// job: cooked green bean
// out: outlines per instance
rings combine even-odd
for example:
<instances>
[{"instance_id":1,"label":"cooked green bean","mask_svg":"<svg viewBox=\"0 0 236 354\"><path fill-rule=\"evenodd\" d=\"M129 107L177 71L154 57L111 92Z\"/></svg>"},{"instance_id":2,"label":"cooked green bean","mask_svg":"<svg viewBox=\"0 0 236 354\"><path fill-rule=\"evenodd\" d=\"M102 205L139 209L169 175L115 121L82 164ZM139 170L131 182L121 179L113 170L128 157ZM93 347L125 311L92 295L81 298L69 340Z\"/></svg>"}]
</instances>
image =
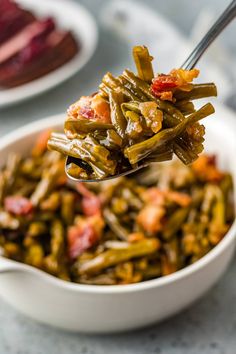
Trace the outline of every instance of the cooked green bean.
<instances>
[{"instance_id":1,"label":"cooked green bean","mask_svg":"<svg viewBox=\"0 0 236 354\"><path fill-rule=\"evenodd\" d=\"M135 46L133 49L133 55L136 67L138 72L138 76L145 81L149 83L151 83L152 79L154 78L154 74L151 62L154 59L149 54L147 47L143 46Z\"/></svg>"},{"instance_id":2,"label":"cooked green bean","mask_svg":"<svg viewBox=\"0 0 236 354\"><path fill-rule=\"evenodd\" d=\"M214 83L206 83L204 84L194 84L191 90L189 91L179 91L175 93L175 98L180 101L183 100L191 100L203 98L208 97L217 96L217 89Z\"/></svg>"},{"instance_id":3,"label":"cooked green bean","mask_svg":"<svg viewBox=\"0 0 236 354\"><path fill-rule=\"evenodd\" d=\"M96 122L86 119L81 119L77 120L73 119L68 119L65 123L65 131L66 135L70 138L73 137L77 137L77 134L94 132L96 130L102 130L113 129L113 125L111 124L107 124Z\"/></svg>"},{"instance_id":4,"label":"cooked green bean","mask_svg":"<svg viewBox=\"0 0 236 354\"><path fill-rule=\"evenodd\" d=\"M128 239L129 231L119 223L119 221L115 214L108 208L105 208L103 212L104 217L107 223L110 227L113 232L117 235L119 239L123 240L127 240Z\"/></svg>"},{"instance_id":5,"label":"cooked green bean","mask_svg":"<svg viewBox=\"0 0 236 354\"><path fill-rule=\"evenodd\" d=\"M129 260L135 258L149 255L157 251L160 247L160 242L156 239L151 239L151 238L144 241L137 242L129 245L125 245L123 249L122 248L118 249L111 249L105 252L100 254L96 257L88 261L78 265L78 272L81 274L92 273L96 273L104 269Z\"/></svg>"},{"instance_id":6,"label":"cooked green bean","mask_svg":"<svg viewBox=\"0 0 236 354\"><path fill-rule=\"evenodd\" d=\"M115 91L111 90L109 93L110 106L111 110L111 121L115 129L120 136L124 139L125 137L125 132L127 124L126 120L123 114L121 109L121 105L123 101L123 95L120 93L116 93Z\"/></svg>"},{"instance_id":7,"label":"cooked green bean","mask_svg":"<svg viewBox=\"0 0 236 354\"><path fill-rule=\"evenodd\" d=\"M193 124L199 120L213 113L214 113L214 107L209 103L203 106L203 107L186 118L179 124L176 127L172 128L165 129L158 133L152 137L142 142L133 145L125 149L124 154L129 160L131 164L134 164L148 156L152 152L156 151L159 147L172 141L184 131L188 125Z\"/></svg>"}]
</instances>

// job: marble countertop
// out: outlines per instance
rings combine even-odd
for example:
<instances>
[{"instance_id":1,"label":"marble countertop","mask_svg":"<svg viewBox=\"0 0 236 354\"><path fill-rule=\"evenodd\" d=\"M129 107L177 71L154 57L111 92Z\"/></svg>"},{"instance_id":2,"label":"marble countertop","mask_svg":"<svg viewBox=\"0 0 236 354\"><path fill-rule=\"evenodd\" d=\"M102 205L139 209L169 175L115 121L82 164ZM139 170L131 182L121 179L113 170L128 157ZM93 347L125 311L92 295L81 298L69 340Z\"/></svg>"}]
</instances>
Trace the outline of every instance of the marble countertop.
<instances>
[{"instance_id":1,"label":"marble countertop","mask_svg":"<svg viewBox=\"0 0 236 354\"><path fill-rule=\"evenodd\" d=\"M236 350L236 282L235 278L236 270L236 259L234 261L218 284L205 295L202 299L180 314L162 323L149 328L126 334L103 336L92 336L67 333L37 323L21 315L0 299L0 354L52 354L56 353L75 354L190 354L234 354ZM0 111L0 136L28 122L64 111L68 104L84 93L88 92L99 82L101 75L108 67L115 72L128 61L126 45L118 38L114 39L110 33L105 33L100 27L100 41L94 57L80 73L70 80L50 92L16 106L9 108ZM164 2L147 0L146 3L168 16L180 27L182 31L187 31L191 23L192 11L188 0L179 0L178 7L173 6L173 0L168 0ZM83 0L82 2L96 15L96 9L106 0ZM189 12L189 16L184 25L178 20L181 10L181 6L186 6ZM217 4L219 12L228 1L219 0L209 1L209 5ZM200 6L204 1L200 0L194 7ZM108 51L109 55L103 56Z\"/></svg>"}]
</instances>

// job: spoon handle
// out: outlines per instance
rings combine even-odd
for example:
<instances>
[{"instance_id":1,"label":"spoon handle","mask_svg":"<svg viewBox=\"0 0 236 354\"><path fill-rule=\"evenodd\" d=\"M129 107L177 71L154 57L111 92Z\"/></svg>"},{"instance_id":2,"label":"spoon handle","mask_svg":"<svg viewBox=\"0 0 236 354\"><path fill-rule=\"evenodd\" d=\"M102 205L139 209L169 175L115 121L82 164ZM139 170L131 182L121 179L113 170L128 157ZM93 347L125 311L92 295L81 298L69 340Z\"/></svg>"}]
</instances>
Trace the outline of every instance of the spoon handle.
<instances>
[{"instance_id":1,"label":"spoon handle","mask_svg":"<svg viewBox=\"0 0 236 354\"><path fill-rule=\"evenodd\" d=\"M221 15L198 44L186 60L182 65L183 70L184 69L188 69L189 70L195 67L196 64L203 54L213 41L222 31L235 17L236 15L236 0L233 0L226 9Z\"/></svg>"}]
</instances>

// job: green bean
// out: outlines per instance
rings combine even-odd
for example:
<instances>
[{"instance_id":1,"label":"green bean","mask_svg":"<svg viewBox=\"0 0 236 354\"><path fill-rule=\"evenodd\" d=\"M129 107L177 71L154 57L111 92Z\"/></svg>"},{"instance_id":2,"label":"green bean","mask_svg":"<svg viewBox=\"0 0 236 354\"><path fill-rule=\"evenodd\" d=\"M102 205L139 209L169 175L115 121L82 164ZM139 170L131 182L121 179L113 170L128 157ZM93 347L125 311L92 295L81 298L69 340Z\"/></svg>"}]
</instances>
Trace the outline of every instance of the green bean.
<instances>
[{"instance_id":1,"label":"green bean","mask_svg":"<svg viewBox=\"0 0 236 354\"><path fill-rule=\"evenodd\" d=\"M73 223L74 217L74 209L75 197L73 192L67 191L69 192L63 192L61 195L61 213L62 219L66 225L70 225Z\"/></svg>"},{"instance_id":2,"label":"green bean","mask_svg":"<svg viewBox=\"0 0 236 354\"><path fill-rule=\"evenodd\" d=\"M122 139L117 132L113 129L109 129L104 133L106 134L101 134L100 132L96 132L93 134L94 138L99 140L100 144L106 147L110 150L117 149L117 147L121 147L123 142Z\"/></svg>"},{"instance_id":3,"label":"green bean","mask_svg":"<svg viewBox=\"0 0 236 354\"><path fill-rule=\"evenodd\" d=\"M127 111L132 111L138 114L142 113L141 112L141 111L139 107L140 102L138 101L134 101L130 102L125 102L121 104L121 108L124 116Z\"/></svg>"},{"instance_id":4,"label":"green bean","mask_svg":"<svg viewBox=\"0 0 236 354\"><path fill-rule=\"evenodd\" d=\"M172 160L173 156L173 149L171 145L167 146L165 151L156 153L155 152L150 154L145 161L147 163L152 163L163 162Z\"/></svg>"},{"instance_id":5,"label":"green bean","mask_svg":"<svg viewBox=\"0 0 236 354\"><path fill-rule=\"evenodd\" d=\"M114 125L110 124L107 124L94 121L87 119L76 119L78 120L71 119L67 119L64 124L65 133L70 139L72 138L76 138L78 133L79 134L86 134L92 132L96 130L101 130L112 129Z\"/></svg>"},{"instance_id":6,"label":"green bean","mask_svg":"<svg viewBox=\"0 0 236 354\"><path fill-rule=\"evenodd\" d=\"M58 219L56 219L52 221L50 233L51 233L51 253L55 258L59 260L63 252L64 248L64 228L62 222Z\"/></svg>"},{"instance_id":7,"label":"green bean","mask_svg":"<svg viewBox=\"0 0 236 354\"><path fill-rule=\"evenodd\" d=\"M66 165L66 171L68 175L74 178L79 179L83 179L85 180L89 178L89 173L88 175L87 169L80 167L74 163L71 163ZM89 165L85 167L87 168L88 166L88 168L90 167Z\"/></svg>"},{"instance_id":8,"label":"green bean","mask_svg":"<svg viewBox=\"0 0 236 354\"><path fill-rule=\"evenodd\" d=\"M122 85L121 84L119 80L113 77L111 73L108 73L103 77L102 84L103 82L102 89L106 91L106 92L109 97L109 95L110 90L117 91L115 92L121 93L128 99L135 100L136 98L136 96L128 89Z\"/></svg>"},{"instance_id":9,"label":"green bean","mask_svg":"<svg viewBox=\"0 0 236 354\"><path fill-rule=\"evenodd\" d=\"M121 137L123 140L125 137L125 133L126 127L127 125L126 120L123 114L120 106L123 101L123 95L120 93L115 93L117 92L111 90L109 93L109 97L111 113L111 120L114 127L117 132Z\"/></svg>"},{"instance_id":10,"label":"green bean","mask_svg":"<svg viewBox=\"0 0 236 354\"><path fill-rule=\"evenodd\" d=\"M61 165L55 164L57 165L50 166L52 167L48 170L44 171L41 179L32 195L30 199L33 205L37 206L48 194L55 185L55 183L60 175L62 171Z\"/></svg>"},{"instance_id":11,"label":"green bean","mask_svg":"<svg viewBox=\"0 0 236 354\"><path fill-rule=\"evenodd\" d=\"M181 141L177 138L175 143L173 145L173 150L177 157L186 165L190 164L191 163L196 160L198 156L194 151L187 149L186 149L181 146L182 141Z\"/></svg>"},{"instance_id":12,"label":"green bean","mask_svg":"<svg viewBox=\"0 0 236 354\"><path fill-rule=\"evenodd\" d=\"M85 274L96 273L104 269L115 265L119 263L127 261L135 258L152 254L160 249L160 244L158 240L150 238L136 243L130 244L123 249L111 249L102 253L93 259L78 265L78 270L80 274Z\"/></svg>"},{"instance_id":13,"label":"green bean","mask_svg":"<svg viewBox=\"0 0 236 354\"><path fill-rule=\"evenodd\" d=\"M12 187L14 183L18 173L21 160L21 159L18 154L13 153L9 153L4 171L1 173L0 177L0 207L3 202L4 197L8 190Z\"/></svg>"},{"instance_id":14,"label":"green bean","mask_svg":"<svg viewBox=\"0 0 236 354\"><path fill-rule=\"evenodd\" d=\"M203 98L208 97L217 96L217 89L214 83L207 83L203 84L195 84L191 85L194 87L189 91L182 91L180 90L176 91L174 95L175 97L178 101L183 100L191 100Z\"/></svg>"},{"instance_id":15,"label":"green bean","mask_svg":"<svg viewBox=\"0 0 236 354\"><path fill-rule=\"evenodd\" d=\"M142 92L142 94L146 96L148 99L153 100L154 100L154 96L151 94L150 87L147 83L138 77L130 71L126 69L121 76L128 80L133 87L136 92L136 88L137 89Z\"/></svg>"},{"instance_id":16,"label":"green bean","mask_svg":"<svg viewBox=\"0 0 236 354\"><path fill-rule=\"evenodd\" d=\"M118 78L119 81L122 86L120 87L123 87L129 91L126 92L131 92L132 96L136 102L144 101L148 101L148 98L138 87L134 88L134 85L128 81L128 79L122 75L121 74ZM126 95L125 95L126 97L128 96Z\"/></svg>"},{"instance_id":17,"label":"green bean","mask_svg":"<svg viewBox=\"0 0 236 354\"><path fill-rule=\"evenodd\" d=\"M181 112L182 114L187 115L192 113L196 111L195 110L193 102L187 100L183 100L181 101L177 101L175 105Z\"/></svg>"},{"instance_id":18,"label":"green bean","mask_svg":"<svg viewBox=\"0 0 236 354\"><path fill-rule=\"evenodd\" d=\"M27 252L25 256L25 263L26 263L38 268L42 268L43 264L44 252L42 246L38 243L34 242L27 250Z\"/></svg>"},{"instance_id":19,"label":"green bean","mask_svg":"<svg viewBox=\"0 0 236 354\"><path fill-rule=\"evenodd\" d=\"M159 147L173 140L185 130L188 125L193 124L197 121L215 112L213 107L210 103L205 105L200 109L192 114L179 124L176 127L172 128L165 129L148 139L143 142L138 143L126 148L124 152L126 157L128 158L131 164L134 164L146 157L152 152L153 152Z\"/></svg>"},{"instance_id":20,"label":"green bean","mask_svg":"<svg viewBox=\"0 0 236 354\"><path fill-rule=\"evenodd\" d=\"M147 269L141 270L138 271L142 274L142 279L145 280L156 278L161 276L162 275L161 270L160 264L159 263L155 265L148 265Z\"/></svg>"},{"instance_id":21,"label":"green bean","mask_svg":"<svg viewBox=\"0 0 236 354\"><path fill-rule=\"evenodd\" d=\"M147 48L148 47L142 46L135 46L133 49L133 55L136 67L138 72L138 76L143 80L149 83L151 83L152 80L154 76L154 74L151 61L153 60L153 57L151 57Z\"/></svg>"},{"instance_id":22,"label":"green bean","mask_svg":"<svg viewBox=\"0 0 236 354\"><path fill-rule=\"evenodd\" d=\"M41 210L48 211L56 211L59 207L61 202L61 198L59 192L58 193L57 191L52 193L47 197L49 198L44 199L39 205Z\"/></svg>"},{"instance_id":23,"label":"green bean","mask_svg":"<svg viewBox=\"0 0 236 354\"><path fill-rule=\"evenodd\" d=\"M175 237L167 243L164 243L163 247L168 260L169 264L171 268L171 273L175 272L179 269L181 268L180 263L180 259L179 254L180 256L179 247L179 243L177 237Z\"/></svg>"},{"instance_id":24,"label":"green bean","mask_svg":"<svg viewBox=\"0 0 236 354\"><path fill-rule=\"evenodd\" d=\"M165 240L169 240L171 237L175 235L182 226L188 214L189 210L189 208L181 208L183 209L179 209L176 211L170 216L168 221L164 228L163 233L163 237Z\"/></svg>"},{"instance_id":25,"label":"green bean","mask_svg":"<svg viewBox=\"0 0 236 354\"><path fill-rule=\"evenodd\" d=\"M112 201L112 211L117 215L121 215L128 211L129 206L128 203L125 198L118 197L114 197Z\"/></svg>"},{"instance_id":26,"label":"green bean","mask_svg":"<svg viewBox=\"0 0 236 354\"><path fill-rule=\"evenodd\" d=\"M103 212L104 217L107 223L118 238L122 240L127 240L128 238L129 233L127 229L121 225L118 219L114 213L108 208L105 208Z\"/></svg>"},{"instance_id":27,"label":"green bean","mask_svg":"<svg viewBox=\"0 0 236 354\"><path fill-rule=\"evenodd\" d=\"M34 238L47 233L47 226L45 222L39 221L35 221L31 223L30 224L27 232L27 236L32 237Z\"/></svg>"},{"instance_id":28,"label":"green bean","mask_svg":"<svg viewBox=\"0 0 236 354\"><path fill-rule=\"evenodd\" d=\"M48 142L48 147L66 155L81 159L90 164L98 178L102 178L109 174L111 175L115 174L116 162L109 159L110 155L109 150L102 146L97 143L95 139L88 135L85 139L79 139L67 140L66 138L58 139L52 136Z\"/></svg>"},{"instance_id":29,"label":"green bean","mask_svg":"<svg viewBox=\"0 0 236 354\"><path fill-rule=\"evenodd\" d=\"M126 135L133 139L135 139L139 138L144 129L142 123L141 118L136 112L130 111L126 111L125 116L127 120Z\"/></svg>"},{"instance_id":30,"label":"green bean","mask_svg":"<svg viewBox=\"0 0 236 354\"><path fill-rule=\"evenodd\" d=\"M140 210L142 208L143 204L140 198L133 192L129 186L125 187L123 187L122 191L122 195L127 201L130 207L135 208L133 209Z\"/></svg>"}]
</instances>

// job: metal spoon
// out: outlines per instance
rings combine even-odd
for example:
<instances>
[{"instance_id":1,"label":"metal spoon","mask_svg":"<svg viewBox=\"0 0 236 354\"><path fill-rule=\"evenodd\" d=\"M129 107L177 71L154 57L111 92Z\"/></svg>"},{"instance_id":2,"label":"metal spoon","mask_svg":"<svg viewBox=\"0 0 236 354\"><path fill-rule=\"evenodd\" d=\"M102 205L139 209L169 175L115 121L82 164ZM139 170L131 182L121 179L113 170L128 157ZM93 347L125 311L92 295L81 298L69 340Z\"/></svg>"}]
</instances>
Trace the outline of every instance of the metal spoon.
<instances>
[{"instance_id":1,"label":"metal spoon","mask_svg":"<svg viewBox=\"0 0 236 354\"><path fill-rule=\"evenodd\" d=\"M236 16L236 0L233 0L221 15L198 44L186 60L181 67L188 70L194 68L196 64L206 50L214 40L223 30ZM82 181L91 182L97 182L111 179L119 177L128 175L148 166L149 164L148 162L144 163L140 162L140 165L137 167L115 175L101 179L77 179L69 175L67 171L67 166L72 162L81 167L87 168L85 163L81 159L75 158L68 156L66 160L65 167L65 171L68 177L72 180L79 182L84 182ZM88 168L91 167L87 164Z\"/></svg>"}]
</instances>

